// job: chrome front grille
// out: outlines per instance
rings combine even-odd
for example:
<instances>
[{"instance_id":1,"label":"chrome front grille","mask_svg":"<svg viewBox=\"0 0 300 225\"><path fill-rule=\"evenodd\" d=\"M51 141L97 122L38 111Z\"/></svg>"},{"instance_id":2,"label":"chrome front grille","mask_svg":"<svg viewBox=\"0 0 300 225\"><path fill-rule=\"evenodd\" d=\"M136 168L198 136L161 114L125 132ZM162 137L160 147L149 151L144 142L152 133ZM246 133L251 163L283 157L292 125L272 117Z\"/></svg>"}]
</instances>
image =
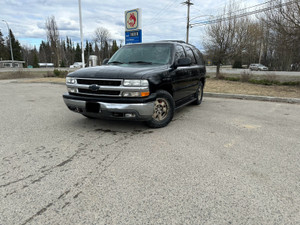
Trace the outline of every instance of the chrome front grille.
<instances>
[{"instance_id":1,"label":"chrome front grille","mask_svg":"<svg viewBox=\"0 0 300 225\"><path fill-rule=\"evenodd\" d=\"M145 92L149 91L149 87L135 87L123 86L123 79L106 79L86 78L74 78L76 79L75 83L70 84L70 83L66 84L70 94L76 95L87 96L112 97L121 97L123 96L123 92Z\"/></svg>"},{"instance_id":2,"label":"chrome front grille","mask_svg":"<svg viewBox=\"0 0 300 225\"><path fill-rule=\"evenodd\" d=\"M76 78L76 84L72 87L76 88L76 92L73 94L79 95L100 96L117 97L121 96L121 92L120 88L122 87L123 80L119 79L103 79L83 78Z\"/></svg>"},{"instance_id":3,"label":"chrome front grille","mask_svg":"<svg viewBox=\"0 0 300 225\"><path fill-rule=\"evenodd\" d=\"M106 86L119 86L123 83L122 82L121 80L105 80L89 79L77 79L77 83L79 84L83 84L90 85L94 84Z\"/></svg>"},{"instance_id":4,"label":"chrome front grille","mask_svg":"<svg viewBox=\"0 0 300 225\"><path fill-rule=\"evenodd\" d=\"M104 90L96 90L96 91L88 89L83 89L79 88L78 91L78 93L87 94L98 95L102 95L109 96L107 95L116 96L120 96L120 91Z\"/></svg>"}]
</instances>

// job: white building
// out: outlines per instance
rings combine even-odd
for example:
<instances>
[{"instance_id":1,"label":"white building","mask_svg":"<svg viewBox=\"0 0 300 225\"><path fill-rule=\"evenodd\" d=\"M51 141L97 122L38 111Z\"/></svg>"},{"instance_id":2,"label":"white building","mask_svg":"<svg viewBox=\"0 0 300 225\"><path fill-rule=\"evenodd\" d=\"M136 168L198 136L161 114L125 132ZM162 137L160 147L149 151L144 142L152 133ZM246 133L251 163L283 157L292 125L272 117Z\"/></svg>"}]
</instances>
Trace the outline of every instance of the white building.
<instances>
[{"instance_id":1,"label":"white building","mask_svg":"<svg viewBox=\"0 0 300 225\"><path fill-rule=\"evenodd\" d=\"M0 68L10 68L14 67L19 68L23 68L23 63L24 65L25 61L17 61L13 60L15 61L9 60L2 60L4 61L0 61Z\"/></svg>"}]
</instances>

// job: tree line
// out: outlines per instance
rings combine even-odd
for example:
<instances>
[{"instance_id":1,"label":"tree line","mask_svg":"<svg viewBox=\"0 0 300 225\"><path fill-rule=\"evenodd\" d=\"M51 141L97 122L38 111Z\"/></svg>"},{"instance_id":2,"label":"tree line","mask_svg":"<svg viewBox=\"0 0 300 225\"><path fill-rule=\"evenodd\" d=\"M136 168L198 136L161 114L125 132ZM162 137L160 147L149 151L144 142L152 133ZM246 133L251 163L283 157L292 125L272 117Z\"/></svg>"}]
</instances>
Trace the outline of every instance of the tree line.
<instances>
[{"instance_id":1,"label":"tree line","mask_svg":"<svg viewBox=\"0 0 300 225\"><path fill-rule=\"evenodd\" d=\"M59 34L59 30L54 16L47 18L45 24L45 28L47 36L47 41L42 41L38 49L37 49L35 45L33 49L25 46L21 46L20 42L15 37L11 29L10 31L14 60L25 61L25 67L30 65L35 68L39 67L39 63L53 63L55 67L68 67L75 62L81 62L82 60L81 52L82 52L80 44L75 42L68 36L64 39L61 38ZM95 30L93 41L86 40L84 46L84 52L85 62L87 63L90 55L94 55L98 56L98 65L106 58L110 58L121 46L121 43L118 47L117 41L111 39L109 31L105 28L100 27ZM0 29L0 60L10 60L11 58L9 36L4 37Z\"/></svg>"},{"instance_id":2,"label":"tree line","mask_svg":"<svg viewBox=\"0 0 300 225\"><path fill-rule=\"evenodd\" d=\"M246 16L240 17L234 12L241 12L239 6L233 2L229 5L225 7L223 13L218 17L219 19L214 23L207 25L206 30L207 39L204 42L204 46L207 57L217 66L217 75L220 76L220 66L223 64L231 64L237 67L242 67L242 65L248 65L252 63L261 63L267 66L272 70L282 70L286 71L293 70L300 70L300 2L293 0L273 0L268 3L269 10L255 16Z\"/></svg>"},{"instance_id":3,"label":"tree line","mask_svg":"<svg viewBox=\"0 0 300 225\"><path fill-rule=\"evenodd\" d=\"M267 66L272 70L300 70L300 4L299 0L274 0L268 2L268 10L255 16L251 15L245 16L238 16L245 12L233 1L225 7L222 14L217 17L217 19L206 27L206 37L203 43L207 59L217 66L217 77L220 73L220 66L223 64L230 64L237 68L254 63L261 63ZM69 37L62 39L59 35L59 31L54 17L52 16L45 21L45 28L47 36L47 41L42 41L38 49L35 47L32 49L20 45L19 41L15 38L13 33L10 29L14 60L25 60L25 66L30 65L37 68L39 62L54 63L54 67L67 67L75 62L81 61L81 46ZM109 31L105 28L99 27L94 31L94 39L91 41L86 40L84 49L85 55L85 62L87 62L89 55L98 55L98 65L106 58L108 58L122 46L117 45L116 40L111 40ZM0 30L0 59L11 59L9 41L8 37L4 38Z\"/></svg>"}]
</instances>

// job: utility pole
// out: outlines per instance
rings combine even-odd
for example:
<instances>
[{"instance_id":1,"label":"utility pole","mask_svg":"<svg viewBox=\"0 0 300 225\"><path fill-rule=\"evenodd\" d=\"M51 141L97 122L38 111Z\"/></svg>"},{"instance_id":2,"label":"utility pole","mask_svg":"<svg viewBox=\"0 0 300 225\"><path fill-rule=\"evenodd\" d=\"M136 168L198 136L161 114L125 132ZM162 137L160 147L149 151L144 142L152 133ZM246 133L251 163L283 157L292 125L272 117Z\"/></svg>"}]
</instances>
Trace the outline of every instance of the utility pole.
<instances>
[{"instance_id":1,"label":"utility pole","mask_svg":"<svg viewBox=\"0 0 300 225\"><path fill-rule=\"evenodd\" d=\"M186 43L190 42L189 41L189 36L190 20L190 6L194 4L189 1L191 0L187 0L187 1L182 3L182 4L187 5L187 25L186 30L187 28L186 33Z\"/></svg>"},{"instance_id":2,"label":"utility pole","mask_svg":"<svg viewBox=\"0 0 300 225\"><path fill-rule=\"evenodd\" d=\"M83 35L82 22L81 6L81 0L78 0L79 4L79 9L80 25L80 29L81 41L82 57L82 65L83 63L82 67L85 68L85 64L84 53L83 38Z\"/></svg>"},{"instance_id":3,"label":"utility pole","mask_svg":"<svg viewBox=\"0 0 300 225\"><path fill-rule=\"evenodd\" d=\"M12 63L12 67L14 67L14 60L12 47L11 36L11 32L8 24L5 20L1 20L6 23L8 29L10 44L11 55Z\"/></svg>"}]
</instances>

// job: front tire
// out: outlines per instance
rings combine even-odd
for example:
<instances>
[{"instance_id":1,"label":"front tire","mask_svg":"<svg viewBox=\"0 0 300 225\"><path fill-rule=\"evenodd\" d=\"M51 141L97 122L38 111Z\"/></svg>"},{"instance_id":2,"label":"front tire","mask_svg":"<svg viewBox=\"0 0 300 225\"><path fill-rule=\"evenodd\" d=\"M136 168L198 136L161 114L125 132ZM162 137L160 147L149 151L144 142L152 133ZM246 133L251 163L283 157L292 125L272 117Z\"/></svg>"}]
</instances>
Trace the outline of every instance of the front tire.
<instances>
[{"instance_id":1,"label":"front tire","mask_svg":"<svg viewBox=\"0 0 300 225\"><path fill-rule=\"evenodd\" d=\"M169 124L173 117L175 109L175 105L174 100L172 96L169 92L163 90L159 90L156 92L157 96L154 106L154 111L151 120L147 121L146 122L147 125L152 128L161 128L166 126Z\"/></svg>"},{"instance_id":2,"label":"front tire","mask_svg":"<svg viewBox=\"0 0 300 225\"><path fill-rule=\"evenodd\" d=\"M97 119L95 117L87 116L89 115L81 114L84 116L89 119Z\"/></svg>"}]
</instances>

